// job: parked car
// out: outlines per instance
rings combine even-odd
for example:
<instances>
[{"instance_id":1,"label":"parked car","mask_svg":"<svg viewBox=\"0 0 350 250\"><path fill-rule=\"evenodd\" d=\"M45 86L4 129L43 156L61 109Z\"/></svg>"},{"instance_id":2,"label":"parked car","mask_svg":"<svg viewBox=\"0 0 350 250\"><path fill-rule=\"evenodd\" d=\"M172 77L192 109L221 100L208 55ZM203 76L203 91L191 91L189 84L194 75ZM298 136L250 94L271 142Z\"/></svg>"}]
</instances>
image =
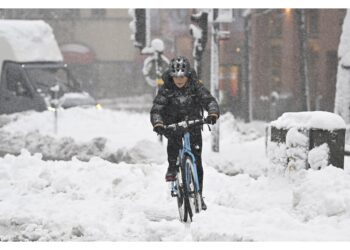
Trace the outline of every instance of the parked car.
<instances>
[{"instance_id":1,"label":"parked car","mask_svg":"<svg viewBox=\"0 0 350 250\"><path fill-rule=\"evenodd\" d=\"M86 92L82 90L81 85L73 76L65 63L54 36L51 27L43 21L11 20L0 20L0 103L0 114L6 114L28 110L44 111L51 107L54 99L59 106L66 108L76 106L97 105L96 101Z\"/></svg>"}]
</instances>

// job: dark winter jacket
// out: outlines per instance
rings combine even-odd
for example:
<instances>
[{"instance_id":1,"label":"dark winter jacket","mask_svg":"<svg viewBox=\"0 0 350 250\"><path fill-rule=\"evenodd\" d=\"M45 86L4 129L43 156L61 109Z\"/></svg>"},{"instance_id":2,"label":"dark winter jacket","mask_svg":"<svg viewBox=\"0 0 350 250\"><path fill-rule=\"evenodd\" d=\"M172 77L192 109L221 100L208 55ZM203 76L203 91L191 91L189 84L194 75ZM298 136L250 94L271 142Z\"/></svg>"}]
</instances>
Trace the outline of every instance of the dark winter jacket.
<instances>
[{"instance_id":1,"label":"dark winter jacket","mask_svg":"<svg viewBox=\"0 0 350 250\"><path fill-rule=\"evenodd\" d=\"M169 75L169 71L165 71L162 77L164 85L160 87L157 96L155 97L151 111L151 122L153 126L159 123L168 124L180 122L186 119L198 119L202 117L202 109L205 109L210 114L215 114L220 115L219 106L216 100L197 78L195 71L191 68L190 72L189 81L186 86L182 88L178 88L174 83L171 76Z\"/></svg>"}]
</instances>

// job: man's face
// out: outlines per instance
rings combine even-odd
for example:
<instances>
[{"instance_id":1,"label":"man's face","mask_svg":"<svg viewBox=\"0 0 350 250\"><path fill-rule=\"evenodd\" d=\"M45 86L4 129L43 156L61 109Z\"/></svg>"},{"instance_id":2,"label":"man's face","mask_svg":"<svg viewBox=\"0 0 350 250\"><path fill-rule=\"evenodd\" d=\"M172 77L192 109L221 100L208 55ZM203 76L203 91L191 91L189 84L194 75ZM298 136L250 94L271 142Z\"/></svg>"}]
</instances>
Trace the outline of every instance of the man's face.
<instances>
[{"instance_id":1,"label":"man's face","mask_svg":"<svg viewBox=\"0 0 350 250\"><path fill-rule=\"evenodd\" d=\"M181 77L173 77L173 80L175 84L178 88L181 88L185 86L188 80L188 77L183 76Z\"/></svg>"}]
</instances>

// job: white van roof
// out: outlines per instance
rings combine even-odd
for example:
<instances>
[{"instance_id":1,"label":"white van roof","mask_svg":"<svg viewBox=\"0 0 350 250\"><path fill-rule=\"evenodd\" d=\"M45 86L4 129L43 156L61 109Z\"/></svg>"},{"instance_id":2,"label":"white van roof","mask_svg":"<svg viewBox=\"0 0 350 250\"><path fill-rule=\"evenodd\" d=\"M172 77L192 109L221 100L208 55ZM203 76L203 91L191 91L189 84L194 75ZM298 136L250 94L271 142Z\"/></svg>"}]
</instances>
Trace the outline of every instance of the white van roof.
<instances>
[{"instance_id":1,"label":"white van roof","mask_svg":"<svg viewBox=\"0 0 350 250\"><path fill-rule=\"evenodd\" d=\"M49 61L63 61L63 58L55 38L51 27L45 22L41 20L0 20L0 60L1 66L0 71L1 73L2 64L4 60L8 60L22 62Z\"/></svg>"}]
</instances>

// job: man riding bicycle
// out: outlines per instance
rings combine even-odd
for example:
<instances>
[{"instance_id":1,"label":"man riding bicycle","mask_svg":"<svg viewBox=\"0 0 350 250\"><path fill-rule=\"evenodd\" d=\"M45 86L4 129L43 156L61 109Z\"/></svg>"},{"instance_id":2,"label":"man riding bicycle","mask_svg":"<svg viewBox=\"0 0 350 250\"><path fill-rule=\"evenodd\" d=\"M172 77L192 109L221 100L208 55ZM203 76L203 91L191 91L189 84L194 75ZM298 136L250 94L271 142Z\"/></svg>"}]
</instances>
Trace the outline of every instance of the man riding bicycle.
<instances>
[{"instance_id":1,"label":"man riding bicycle","mask_svg":"<svg viewBox=\"0 0 350 250\"><path fill-rule=\"evenodd\" d=\"M167 150L169 166L165 177L167 181L174 181L177 173L177 168L176 164L179 151L182 145L182 134L166 131L164 125L181 122L185 120L200 119L203 117L203 108L208 112L207 121L210 124L215 124L220 115L219 106L216 100L197 78L195 71L190 66L189 60L182 56L178 56L170 61L169 67L164 73L162 77L164 85L160 87L156 97L155 97L151 111L151 122L156 133L167 137L168 141ZM202 209L205 210L206 206L203 200L202 194L203 188L203 171L201 155L202 149L202 142L201 127L190 128L191 144L191 149L195 156L197 165L201 199L202 201Z\"/></svg>"}]
</instances>

